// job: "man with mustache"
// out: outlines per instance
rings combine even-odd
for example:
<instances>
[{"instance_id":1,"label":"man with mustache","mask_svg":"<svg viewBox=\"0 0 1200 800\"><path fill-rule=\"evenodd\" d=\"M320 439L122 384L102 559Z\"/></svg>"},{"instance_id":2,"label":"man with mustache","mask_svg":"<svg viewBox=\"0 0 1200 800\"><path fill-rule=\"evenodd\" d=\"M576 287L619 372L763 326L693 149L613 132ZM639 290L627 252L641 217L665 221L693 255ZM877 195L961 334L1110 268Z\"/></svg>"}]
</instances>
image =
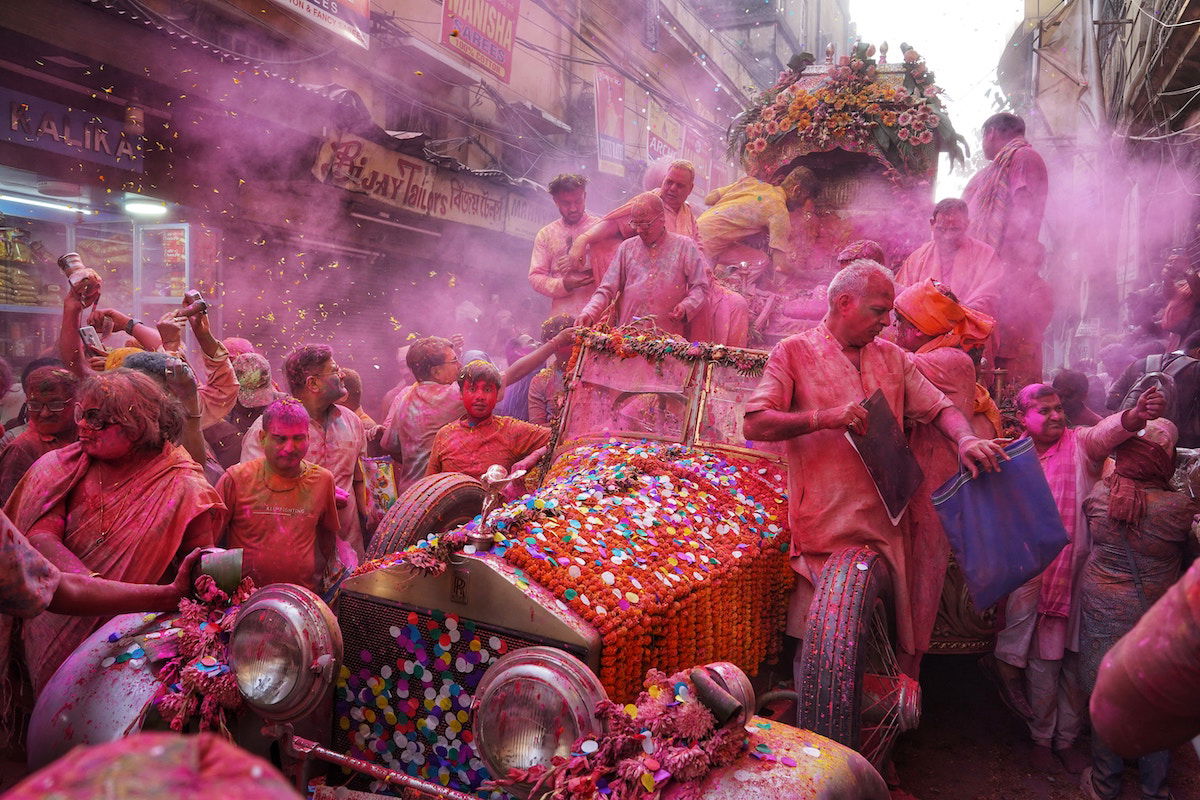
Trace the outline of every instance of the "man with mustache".
<instances>
[{"instance_id":1,"label":"man with mustache","mask_svg":"<svg viewBox=\"0 0 1200 800\"><path fill-rule=\"evenodd\" d=\"M785 442L789 471L789 517L792 565L798 577L788 616L787 634L802 639L816 580L828 556L844 548L869 545L885 558L892 575L900 667L914 674L917 662L917 626L909 586L909 513L893 526L869 472L844 433L866 433L867 412L861 403L880 389L899 425L903 419L931 424L955 445L958 459L974 475L983 470L997 470L999 459L1006 458L998 442L978 438L961 411L915 367L899 346L876 338L890 320L895 291L891 272L877 263L860 258L835 275L827 290L829 309L821 325L787 338L774 348L758 388L747 403L744 430L749 440ZM797 648L794 669L799 686L802 648Z\"/></svg>"}]
</instances>

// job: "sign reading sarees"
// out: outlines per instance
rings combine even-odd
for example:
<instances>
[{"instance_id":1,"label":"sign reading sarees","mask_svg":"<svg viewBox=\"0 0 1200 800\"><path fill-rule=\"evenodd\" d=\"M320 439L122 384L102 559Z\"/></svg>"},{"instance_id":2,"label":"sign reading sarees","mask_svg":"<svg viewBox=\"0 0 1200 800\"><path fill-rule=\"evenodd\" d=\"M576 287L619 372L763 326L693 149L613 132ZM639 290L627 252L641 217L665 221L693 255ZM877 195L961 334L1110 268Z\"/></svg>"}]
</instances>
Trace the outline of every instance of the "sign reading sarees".
<instances>
[{"instance_id":1,"label":"sign reading sarees","mask_svg":"<svg viewBox=\"0 0 1200 800\"><path fill-rule=\"evenodd\" d=\"M539 204L517 193L470 174L440 170L432 164L391 150L352 135L345 135L322 143L312 171L318 181L359 194L404 211L502 232L530 240L553 212L546 204Z\"/></svg>"},{"instance_id":2,"label":"sign reading sarees","mask_svg":"<svg viewBox=\"0 0 1200 800\"><path fill-rule=\"evenodd\" d=\"M441 33L441 44L482 68L506 84L510 81L514 46L520 6L519 0L444 0Z\"/></svg>"}]
</instances>

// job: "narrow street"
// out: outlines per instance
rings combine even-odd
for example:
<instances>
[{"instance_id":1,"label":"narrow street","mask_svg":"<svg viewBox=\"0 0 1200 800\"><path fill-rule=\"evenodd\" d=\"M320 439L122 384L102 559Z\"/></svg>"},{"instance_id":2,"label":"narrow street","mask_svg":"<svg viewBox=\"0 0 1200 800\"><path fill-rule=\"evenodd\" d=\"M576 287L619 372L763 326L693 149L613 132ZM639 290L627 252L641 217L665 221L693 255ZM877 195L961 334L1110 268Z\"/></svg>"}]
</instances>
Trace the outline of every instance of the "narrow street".
<instances>
[{"instance_id":1,"label":"narrow street","mask_svg":"<svg viewBox=\"0 0 1200 800\"><path fill-rule=\"evenodd\" d=\"M1038 774L1026 766L1029 744L1025 728L1002 704L988 679L976 664L976 656L936 656L925 659L922 678L923 704L921 726L901 739L895 756L903 790L918 799L949 798L956 800L1075 800L1083 797L1077 777L1064 771L1048 776ZM1173 755L1170 787L1175 800L1200 800L1200 763L1191 747L1180 747ZM1134 768L1127 772L1122 800L1135 800L1140 797ZM903 793L894 796L908 800Z\"/></svg>"}]
</instances>

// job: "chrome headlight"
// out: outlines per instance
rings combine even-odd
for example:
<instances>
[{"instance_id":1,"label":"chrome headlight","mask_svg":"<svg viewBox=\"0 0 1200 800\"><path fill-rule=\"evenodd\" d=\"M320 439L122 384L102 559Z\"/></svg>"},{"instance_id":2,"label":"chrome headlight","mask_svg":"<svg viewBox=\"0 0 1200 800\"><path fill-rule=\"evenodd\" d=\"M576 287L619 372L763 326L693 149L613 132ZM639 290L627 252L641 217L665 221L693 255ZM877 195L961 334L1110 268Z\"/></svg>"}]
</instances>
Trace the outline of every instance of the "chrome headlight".
<instances>
[{"instance_id":1,"label":"chrome headlight","mask_svg":"<svg viewBox=\"0 0 1200 800\"><path fill-rule=\"evenodd\" d=\"M500 658L488 669L477 688L472 706L473 727L479 751L491 774L496 777L504 777L510 768L525 769L538 764L549 767L554 756L569 756L572 744L581 736L599 734L603 728L594 713L596 704L607 696L598 678L580 661L564 651L552 647L534 646L513 651Z\"/></svg>"},{"instance_id":2,"label":"chrome headlight","mask_svg":"<svg viewBox=\"0 0 1200 800\"><path fill-rule=\"evenodd\" d=\"M304 716L313 710L339 669L342 656L342 640L336 620L328 607L312 592L292 584L273 584L258 591L241 606L230 637L229 652L230 665L246 702L265 719L272 721L291 721Z\"/></svg>"}]
</instances>

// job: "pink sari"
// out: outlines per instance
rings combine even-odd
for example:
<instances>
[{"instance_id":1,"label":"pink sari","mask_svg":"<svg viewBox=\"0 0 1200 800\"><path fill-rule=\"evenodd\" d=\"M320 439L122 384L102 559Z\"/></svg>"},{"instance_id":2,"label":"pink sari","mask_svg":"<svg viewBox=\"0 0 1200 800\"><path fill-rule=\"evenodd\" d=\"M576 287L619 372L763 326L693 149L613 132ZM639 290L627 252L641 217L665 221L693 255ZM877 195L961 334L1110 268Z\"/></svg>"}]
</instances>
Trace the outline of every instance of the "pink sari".
<instances>
[{"instance_id":1,"label":"pink sari","mask_svg":"<svg viewBox=\"0 0 1200 800\"><path fill-rule=\"evenodd\" d=\"M107 579L136 583L159 583L177 554L189 552L194 547L211 546L222 520L223 505L214 489L205 480L202 469L179 446L168 443L157 457L97 492L92 489L90 461L77 442L42 457L15 488L5 509L20 530L26 534L61 503L66 503L67 515L63 543L92 571ZM71 617L47 612L24 622L22 633L25 652L35 690L39 692L67 656L104 621L105 617Z\"/></svg>"}]
</instances>

